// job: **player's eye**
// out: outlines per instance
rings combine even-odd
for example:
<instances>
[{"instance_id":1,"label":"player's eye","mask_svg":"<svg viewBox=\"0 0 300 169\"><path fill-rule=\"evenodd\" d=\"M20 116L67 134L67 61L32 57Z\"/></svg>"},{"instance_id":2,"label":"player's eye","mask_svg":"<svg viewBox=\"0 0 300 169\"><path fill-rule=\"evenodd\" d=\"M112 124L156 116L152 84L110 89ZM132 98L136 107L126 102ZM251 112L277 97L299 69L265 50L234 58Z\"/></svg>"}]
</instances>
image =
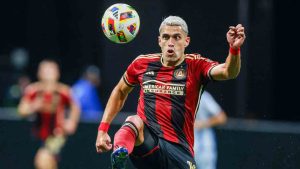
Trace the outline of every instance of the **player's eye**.
<instances>
[{"instance_id":1,"label":"player's eye","mask_svg":"<svg viewBox=\"0 0 300 169\"><path fill-rule=\"evenodd\" d=\"M180 40L181 38L181 36L179 35L175 35L172 37L176 40Z\"/></svg>"},{"instance_id":2,"label":"player's eye","mask_svg":"<svg viewBox=\"0 0 300 169\"><path fill-rule=\"evenodd\" d=\"M169 35L165 34L163 34L162 37L163 40L167 40L171 37Z\"/></svg>"}]
</instances>

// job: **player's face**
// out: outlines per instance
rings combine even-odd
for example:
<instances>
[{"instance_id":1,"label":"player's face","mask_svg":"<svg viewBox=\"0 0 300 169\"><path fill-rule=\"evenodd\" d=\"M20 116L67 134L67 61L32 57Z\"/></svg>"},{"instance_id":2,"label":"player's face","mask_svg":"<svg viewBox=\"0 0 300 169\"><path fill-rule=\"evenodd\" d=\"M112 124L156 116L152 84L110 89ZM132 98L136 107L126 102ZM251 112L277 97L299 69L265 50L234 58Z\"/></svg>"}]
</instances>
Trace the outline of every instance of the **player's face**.
<instances>
[{"instance_id":1,"label":"player's face","mask_svg":"<svg viewBox=\"0 0 300 169\"><path fill-rule=\"evenodd\" d=\"M60 75L58 65L56 63L52 62L46 62L48 61L40 63L38 72L38 76L39 80L44 81L50 82L54 82L58 81Z\"/></svg>"},{"instance_id":2,"label":"player's face","mask_svg":"<svg viewBox=\"0 0 300 169\"><path fill-rule=\"evenodd\" d=\"M159 38L158 37L160 48L161 46L163 61L164 59L164 63L166 63L170 66L174 66L184 58L184 54L185 48L189 45L190 39L187 35L182 29L181 26L164 26L161 31Z\"/></svg>"}]
</instances>

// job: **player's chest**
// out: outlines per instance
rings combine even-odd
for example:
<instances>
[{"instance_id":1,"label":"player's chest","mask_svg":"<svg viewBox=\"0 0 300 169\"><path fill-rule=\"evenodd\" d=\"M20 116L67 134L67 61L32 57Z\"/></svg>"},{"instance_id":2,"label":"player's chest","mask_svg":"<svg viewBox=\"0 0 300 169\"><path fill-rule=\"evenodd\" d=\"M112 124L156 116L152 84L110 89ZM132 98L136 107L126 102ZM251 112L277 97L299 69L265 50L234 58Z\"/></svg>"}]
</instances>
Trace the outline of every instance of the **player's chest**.
<instances>
[{"instance_id":1,"label":"player's chest","mask_svg":"<svg viewBox=\"0 0 300 169\"><path fill-rule=\"evenodd\" d=\"M156 67L149 68L142 73L139 77L139 81L142 83L146 83L149 81L156 81L164 83L176 83L185 84L188 78L188 74L186 68L186 67L181 66L183 67L174 68Z\"/></svg>"},{"instance_id":2,"label":"player's chest","mask_svg":"<svg viewBox=\"0 0 300 169\"><path fill-rule=\"evenodd\" d=\"M155 68L149 69L142 74L139 78L140 84L144 93L162 94L173 95L177 95L184 96L186 92L186 87L188 86L189 82L188 78L189 76L185 67L181 66L183 67L173 68L175 69L167 68Z\"/></svg>"}]
</instances>

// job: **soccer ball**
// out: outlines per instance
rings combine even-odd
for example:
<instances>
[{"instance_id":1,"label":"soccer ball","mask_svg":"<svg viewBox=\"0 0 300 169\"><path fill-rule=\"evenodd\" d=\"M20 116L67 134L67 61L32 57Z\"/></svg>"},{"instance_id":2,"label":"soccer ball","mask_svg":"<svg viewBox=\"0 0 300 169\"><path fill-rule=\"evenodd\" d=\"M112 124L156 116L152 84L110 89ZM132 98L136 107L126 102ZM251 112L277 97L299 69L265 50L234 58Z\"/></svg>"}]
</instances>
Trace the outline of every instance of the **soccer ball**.
<instances>
[{"instance_id":1,"label":"soccer ball","mask_svg":"<svg viewBox=\"0 0 300 169\"><path fill-rule=\"evenodd\" d=\"M135 9L133 8L129 5L122 3L116 3L118 4L114 4L107 9L103 15L101 24L103 32L104 32L105 36L113 42L118 43L127 43L133 40L136 36L139 30L140 25L140 21L139 16Z\"/></svg>"}]
</instances>

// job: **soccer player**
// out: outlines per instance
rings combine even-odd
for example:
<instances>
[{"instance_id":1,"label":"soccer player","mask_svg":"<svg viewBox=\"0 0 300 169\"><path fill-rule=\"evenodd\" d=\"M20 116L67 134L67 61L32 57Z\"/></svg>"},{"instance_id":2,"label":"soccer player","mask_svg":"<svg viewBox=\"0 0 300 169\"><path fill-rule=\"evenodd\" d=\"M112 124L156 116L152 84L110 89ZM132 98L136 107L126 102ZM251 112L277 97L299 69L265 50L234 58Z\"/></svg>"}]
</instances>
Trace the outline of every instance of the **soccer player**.
<instances>
[{"instance_id":1,"label":"soccer player","mask_svg":"<svg viewBox=\"0 0 300 169\"><path fill-rule=\"evenodd\" d=\"M230 26L226 35L229 46L229 52L225 62L220 64L207 58L203 57L199 54L185 54L185 48L190 44L190 38L188 35L188 27L186 23L182 18L175 16L169 16L163 20L160 26L159 31L158 43L161 48L161 53L144 55L137 57L129 66L121 79L112 92L105 109L103 117L98 129L98 133L96 141L96 149L98 153L106 152L112 149L111 160L113 169L122 169L126 167L126 162L129 157L136 168L143 169L196 169L193 149L194 143L194 124L196 112L201 94L206 84L212 80L226 80L236 78L239 74L241 62L240 55L240 48L244 42L245 38L244 28L240 23L236 26ZM141 85L140 96L138 103L137 115L128 116L120 129L115 133L113 145L111 143L111 139L108 133L109 126L114 118L121 109L129 93L137 85Z\"/></svg>"},{"instance_id":2,"label":"soccer player","mask_svg":"<svg viewBox=\"0 0 300 169\"><path fill-rule=\"evenodd\" d=\"M42 143L35 156L34 163L36 169L57 169L58 165L58 155L66 140L67 136L74 133L77 127L80 113L79 108L72 99L69 86L63 84L58 81L60 75L58 63L53 60L48 59L40 62L38 69L38 80L40 81L31 84L27 87L18 107L18 110L21 116L25 117L30 115L35 114L36 118L34 130L34 133Z\"/></svg>"},{"instance_id":3,"label":"soccer player","mask_svg":"<svg viewBox=\"0 0 300 169\"><path fill-rule=\"evenodd\" d=\"M217 142L214 131L212 127L214 127L226 123L227 117L226 113L224 111L209 92L205 91L201 94L201 99L195 121L195 144L194 142L195 159L197 164L197 168L202 169L216 169L217 163Z\"/></svg>"}]
</instances>

